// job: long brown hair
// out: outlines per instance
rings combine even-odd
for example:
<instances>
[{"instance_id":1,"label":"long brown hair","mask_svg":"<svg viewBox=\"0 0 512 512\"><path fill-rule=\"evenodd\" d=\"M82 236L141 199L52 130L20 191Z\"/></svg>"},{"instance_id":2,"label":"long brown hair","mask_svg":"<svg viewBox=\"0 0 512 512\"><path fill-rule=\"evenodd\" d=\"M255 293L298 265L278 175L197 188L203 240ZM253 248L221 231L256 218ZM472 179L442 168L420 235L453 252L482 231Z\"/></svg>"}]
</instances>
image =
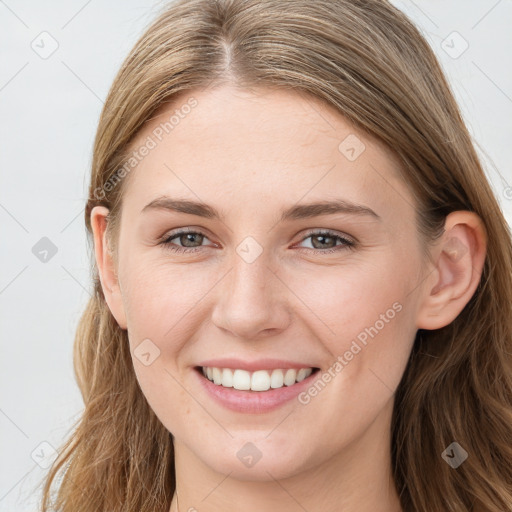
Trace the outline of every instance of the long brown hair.
<instances>
[{"instance_id":1,"label":"long brown hair","mask_svg":"<svg viewBox=\"0 0 512 512\"><path fill-rule=\"evenodd\" d=\"M416 27L403 13L385 0L180 0L171 3L141 37L120 69L106 100L95 140L89 196L85 211L85 224L92 240L90 213L96 204L109 207L108 234L114 249L124 189L128 176L111 186L127 159L133 138L158 109L181 93L229 82L243 87L262 86L290 89L322 99L361 130L378 138L400 158L402 175L418 203L417 224L422 240L430 241L440 234L447 213L459 210L475 211L482 219L488 235L487 255L479 287L466 307L450 325L435 331L418 330L410 359L396 393L391 450L395 482L404 512L483 510L497 512L512 510L512 245L510 231L487 180L452 93L433 52ZM106 303L91 250L91 264L94 292L79 323L74 346L74 368L86 408L45 479L41 509L68 512L168 512L175 487L173 439L152 411L138 385L130 355L127 333L117 325ZM470 454L464 464L453 470L440 455L455 440ZM50 505L52 481L62 474L54 505Z\"/></svg>"}]
</instances>

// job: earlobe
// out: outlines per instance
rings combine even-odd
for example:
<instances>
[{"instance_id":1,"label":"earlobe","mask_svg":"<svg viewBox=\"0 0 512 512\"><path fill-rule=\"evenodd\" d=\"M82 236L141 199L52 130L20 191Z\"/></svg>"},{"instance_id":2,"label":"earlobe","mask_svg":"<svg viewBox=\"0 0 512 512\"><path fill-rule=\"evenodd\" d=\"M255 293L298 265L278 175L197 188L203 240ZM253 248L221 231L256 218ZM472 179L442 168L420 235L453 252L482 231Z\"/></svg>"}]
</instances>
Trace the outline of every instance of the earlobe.
<instances>
[{"instance_id":1,"label":"earlobe","mask_svg":"<svg viewBox=\"0 0 512 512\"><path fill-rule=\"evenodd\" d=\"M108 246L106 233L108 209L102 206L97 206L92 209L91 214L91 222L94 238L94 246L95 258L98 269L100 281L105 299L110 310L122 330L127 328L126 316L117 274L112 254Z\"/></svg>"},{"instance_id":2,"label":"earlobe","mask_svg":"<svg viewBox=\"0 0 512 512\"><path fill-rule=\"evenodd\" d=\"M474 294L479 284L484 265L487 245L487 238L485 228L481 220L475 213L467 211L456 211L447 216L445 223L445 232L433 251L433 258L436 263L430 278L425 281L424 292L417 319L417 328L432 330L441 328L451 323L461 312Z\"/></svg>"}]
</instances>

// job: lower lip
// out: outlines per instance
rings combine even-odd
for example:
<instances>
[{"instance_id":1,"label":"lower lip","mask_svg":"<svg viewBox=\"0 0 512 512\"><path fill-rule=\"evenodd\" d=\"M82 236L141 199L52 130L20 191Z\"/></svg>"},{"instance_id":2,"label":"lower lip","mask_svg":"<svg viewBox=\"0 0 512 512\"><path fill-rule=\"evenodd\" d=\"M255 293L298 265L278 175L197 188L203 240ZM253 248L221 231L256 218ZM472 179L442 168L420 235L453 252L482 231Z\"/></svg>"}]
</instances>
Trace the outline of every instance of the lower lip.
<instances>
[{"instance_id":1,"label":"lower lip","mask_svg":"<svg viewBox=\"0 0 512 512\"><path fill-rule=\"evenodd\" d=\"M312 384L312 381L321 373L317 370L300 382L297 382L291 386L284 386L280 388L272 389L265 391L253 391L239 390L232 388L228 388L215 384L202 375L202 371L195 369L194 371L197 375L202 385L208 394L218 403L226 408L237 412L259 414L272 411L292 400L303 391Z\"/></svg>"}]
</instances>

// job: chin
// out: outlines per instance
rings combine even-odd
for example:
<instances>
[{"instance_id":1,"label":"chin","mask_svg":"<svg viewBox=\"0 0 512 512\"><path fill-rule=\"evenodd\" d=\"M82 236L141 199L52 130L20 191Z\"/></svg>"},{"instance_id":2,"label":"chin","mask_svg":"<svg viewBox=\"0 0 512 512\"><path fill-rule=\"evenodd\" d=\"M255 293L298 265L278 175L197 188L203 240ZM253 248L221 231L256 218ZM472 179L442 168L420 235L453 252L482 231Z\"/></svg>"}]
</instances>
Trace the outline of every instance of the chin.
<instances>
[{"instance_id":1,"label":"chin","mask_svg":"<svg viewBox=\"0 0 512 512\"><path fill-rule=\"evenodd\" d=\"M219 444L216 444L217 449L210 453L206 453L200 447L195 453L202 453L202 461L215 471L243 481L271 481L275 479L286 479L307 470L308 461L305 457L304 449L299 445L294 449L277 437L271 441L263 439L266 434L260 434L261 438L254 437L255 441L247 441L247 436L242 440L230 440L227 446L222 446L219 450Z\"/></svg>"}]
</instances>

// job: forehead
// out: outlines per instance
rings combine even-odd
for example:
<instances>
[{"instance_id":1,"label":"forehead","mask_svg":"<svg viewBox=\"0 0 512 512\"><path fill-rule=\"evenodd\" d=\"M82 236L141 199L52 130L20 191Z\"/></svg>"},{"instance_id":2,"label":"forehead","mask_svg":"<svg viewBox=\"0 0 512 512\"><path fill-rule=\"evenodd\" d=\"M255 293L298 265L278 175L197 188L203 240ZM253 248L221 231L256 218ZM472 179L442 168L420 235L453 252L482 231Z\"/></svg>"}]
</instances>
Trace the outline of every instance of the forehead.
<instances>
[{"instance_id":1,"label":"forehead","mask_svg":"<svg viewBox=\"0 0 512 512\"><path fill-rule=\"evenodd\" d=\"M374 209L384 211L395 203L389 201L400 197L404 208L410 208L412 199L398 172L399 163L393 153L376 139L357 130L339 113L316 98L293 91L266 89L243 90L229 85L210 90L199 90L183 93L157 112L139 133L131 146L138 154L138 162L126 187L124 201L140 211L151 200L166 193L214 204L224 212L233 207L239 215L255 213L252 207L258 204L268 209L306 199L310 200L338 198L371 204ZM140 151L146 145L150 150Z\"/></svg>"}]
</instances>

